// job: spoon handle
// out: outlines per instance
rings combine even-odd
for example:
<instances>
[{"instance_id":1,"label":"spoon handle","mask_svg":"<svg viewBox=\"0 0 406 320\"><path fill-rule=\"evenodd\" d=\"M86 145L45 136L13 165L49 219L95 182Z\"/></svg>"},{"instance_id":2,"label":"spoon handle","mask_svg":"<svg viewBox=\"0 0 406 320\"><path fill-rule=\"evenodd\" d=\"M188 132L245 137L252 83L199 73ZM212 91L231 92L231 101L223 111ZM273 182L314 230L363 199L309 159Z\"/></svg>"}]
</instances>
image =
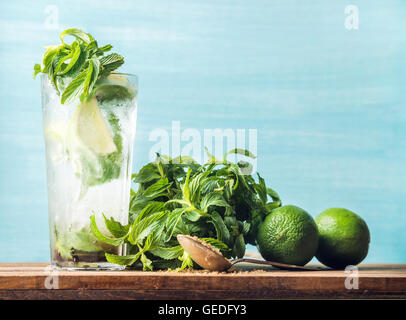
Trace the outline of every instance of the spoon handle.
<instances>
[{"instance_id":1,"label":"spoon handle","mask_svg":"<svg viewBox=\"0 0 406 320\"><path fill-rule=\"evenodd\" d=\"M232 261L231 264L232 265L243 262L246 262L255 264L270 265L284 269L293 270L301 270L316 271L320 271L324 270L322 268L314 267L306 267L281 263L271 261L259 260L247 258L243 258L241 259L237 259Z\"/></svg>"}]
</instances>

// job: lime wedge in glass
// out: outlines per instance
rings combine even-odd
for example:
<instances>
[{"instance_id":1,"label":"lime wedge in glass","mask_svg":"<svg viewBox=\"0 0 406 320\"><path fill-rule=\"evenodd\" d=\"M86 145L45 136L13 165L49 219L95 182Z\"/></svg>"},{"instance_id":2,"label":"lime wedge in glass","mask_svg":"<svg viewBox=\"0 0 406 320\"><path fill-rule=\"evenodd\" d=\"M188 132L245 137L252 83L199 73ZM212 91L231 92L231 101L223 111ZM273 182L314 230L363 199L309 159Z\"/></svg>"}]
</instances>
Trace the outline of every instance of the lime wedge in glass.
<instances>
[{"instance_id":1,"label":"lime wedge in glass","mask_svg":"<svg viewBox=\"0 0 406 320\"><path fill-rule=\"evenodd\" d=\"M115 144L110 130L97 104L96 98L94 98L89 101L80 104L75 112L73 119L74 130L76 136L82 143L84 145L99 155L106 155L117 151L117 148Z\"/></svg>"}]
</instances>

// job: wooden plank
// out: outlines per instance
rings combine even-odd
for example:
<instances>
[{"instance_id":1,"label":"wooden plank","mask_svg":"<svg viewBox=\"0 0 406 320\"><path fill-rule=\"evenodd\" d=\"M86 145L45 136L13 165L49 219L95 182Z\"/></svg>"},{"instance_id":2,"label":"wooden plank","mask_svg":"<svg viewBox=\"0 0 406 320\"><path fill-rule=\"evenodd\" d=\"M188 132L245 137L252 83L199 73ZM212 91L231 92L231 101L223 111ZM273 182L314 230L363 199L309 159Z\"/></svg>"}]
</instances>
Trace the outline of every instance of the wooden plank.
<instances>
[{"instance_id":1,"label":"wooden plank","mask_svg":"<svg viewBox=\"0 0 406 320\"><path fill-rule=\"evenodd\" d=\"M20 270L33 269L42 271L46 268L50 268L50 264L45 262L39 262L37 263L0 263L0 272L4 270ZM357 267L361 272L368 271L387 271L391 272L395 270L398 270L403 273L406 273L406 264L362 264ZM237 267L242 265L245 266L241 269L247 270L254 269L267 270L271 270L275 272L285 272L290 273L293 271L287 271L279 269L276 269L270 266L269 267L264 265L258 266L247 263L248 264L238 264ZM344 272L341 270L332 270L327 268L324 270L331 272ZM323 265L317 264L311 264L313 266L317 266L319 267ZM82 271L87 273L88 271Z\"/></svg>"},{"instance_id":2,"label":"wooden plank","mask_svg":"<svg viewBox=\"0 0 406 320\"><path fill-rule=\"evenodd\" d=\"M394 299L405 299L405 292L399 292L351 291L338 293L335 291L316 291L318 290L306 291L278 290L186 290L89 290L80 289L76 290L0 290L0 299L7 300L215 300L220 299L224 300L275 299L383 299L387 298Z\"/></svg>"},{"instance_id":3,"label":"wooden plank","mask_svg":"<svg viewBox=\"0 0 406 320\"><path fill-rule=\"evenodd\" d=\"M24 267L22 268L29 267L45 267L49 265L49 263L43 262L25 262L21 263L0 263L0 269L4 268L5 267L19 267L17 268Z\"/></svg>"},{"instance_id":4,"label":"wooden plank","mask_svg":"<svg viewBox=\"0 0 406 320\"><path fill-rule=\"evenodd\" d=\"M359 269L359 289L348 290L345 286L345 281L349 274L341 270L307 271L288 271L270 268L254 271L252 265L242 265L238 272L226 273L219 273L202 271L198 272L153 272L131 271L51 271L48 264L0 264L0 299L40 299L44 298L63 299L67 297L78 299L93 299L126 297L133 299L153 298L160 299L193 299L199 297L203 299L235 299L298 298L327 297L336 298L399 297L406 298L406 265L362 265ZM46 284L51 278L58 289L47 289Z\"/></svg>"}]
</instances>

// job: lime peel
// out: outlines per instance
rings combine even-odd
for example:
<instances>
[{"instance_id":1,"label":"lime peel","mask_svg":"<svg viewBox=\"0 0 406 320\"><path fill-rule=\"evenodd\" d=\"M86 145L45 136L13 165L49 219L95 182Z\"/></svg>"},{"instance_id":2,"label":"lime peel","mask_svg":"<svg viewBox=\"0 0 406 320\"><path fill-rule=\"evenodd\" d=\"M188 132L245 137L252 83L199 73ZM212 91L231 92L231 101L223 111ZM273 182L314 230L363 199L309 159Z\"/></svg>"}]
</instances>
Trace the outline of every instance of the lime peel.
<instances>
[{"instance_id":1,"label":"lime peel","mask_svg":"<svg viewBox=\"0 0 406 320\"><path fill-rule=\"evenodd\" d=\"M100 155L106 155L117 151L117 147L113 140L112 134L98 106L96 98L94 98L89 101L80 104L75 112L73 120L75 134L83 144L96 153Z\"/></svg>"}]
</instances>

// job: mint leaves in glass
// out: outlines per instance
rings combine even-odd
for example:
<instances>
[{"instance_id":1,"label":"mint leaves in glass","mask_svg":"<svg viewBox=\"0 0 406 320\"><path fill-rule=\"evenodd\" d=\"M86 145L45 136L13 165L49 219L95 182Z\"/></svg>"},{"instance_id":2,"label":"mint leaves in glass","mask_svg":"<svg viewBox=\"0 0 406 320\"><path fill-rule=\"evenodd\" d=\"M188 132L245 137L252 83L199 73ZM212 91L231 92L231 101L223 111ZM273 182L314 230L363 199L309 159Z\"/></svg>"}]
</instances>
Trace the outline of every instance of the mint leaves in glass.
<instances>
[{"instance_id":1,"label":"mint leaves in glass","mask_svg":"<svg viewBox=\"0 0 406 320\"><path fill-rule=\"evenodd\" d=\"M34 68L34 76L41 72L44 138L45 136L46 150L51 251L51 258L53 266L71 269L121 269L121 266L106 261L105 252L120 256L125 248L121 246L114 246L101 242L94 237L90 229L90 218L93 214L99 219L100 225L104 225L104 219L108 219L120 225L127 225L130 192L133 143L135 132L138 87L136 76L118 73L114 71L124 63L123 57L115 53L107 53L112 49L111 45L100 47L92 36L78 29L69 29L61 33L61 44L47 47L41 64L36 64ZM70 36L74 39L69 45L65 36ZM108 234L109 230L100 230Z\"/></svg>"}]
</instances>

